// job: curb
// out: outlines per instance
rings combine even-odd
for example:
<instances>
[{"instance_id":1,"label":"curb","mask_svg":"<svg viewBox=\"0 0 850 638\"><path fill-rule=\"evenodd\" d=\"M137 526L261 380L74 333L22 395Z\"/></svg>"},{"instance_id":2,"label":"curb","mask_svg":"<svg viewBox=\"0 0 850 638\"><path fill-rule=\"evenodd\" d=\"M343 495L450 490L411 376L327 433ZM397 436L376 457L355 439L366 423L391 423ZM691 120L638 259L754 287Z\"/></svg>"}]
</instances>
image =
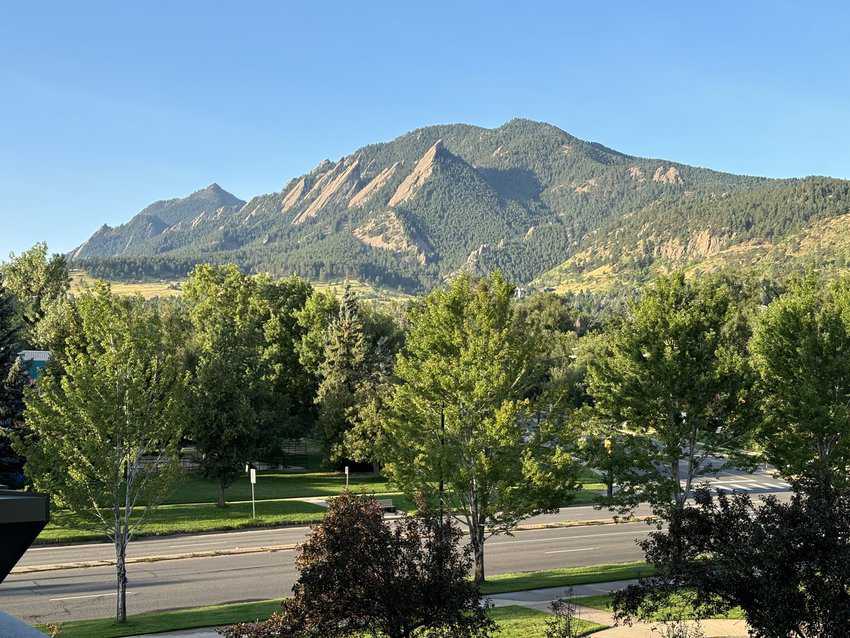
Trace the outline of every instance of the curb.
<instances>
[{"instance_id":1,"label":"curb","mask_svg":"<svg viewBox=\"0 0 850 638\"><path fill-rule=\"evenodd\" d=\"M263 546L247 548L240 548L213 550L176 554L136 557L125 559L126 564L147 563L198 558L205 558L221 556L290 551L296 549L297 544ZM83 561L68 563L52 564L18 567L11 570L10 574L25 574L52 571L110 566L114 566L117 562L113 559L107 560Z\"/></svg>"},{"instance_id":2,"label":"curb","mask_svg":"<svg viewBox=\"0 0 850 638\"><path fill-rule=\"evenodd\" d=\"M126 564L149 563L176 560L262 553L271 553L296 550L298 544L278 545L212 550L175 554L171 554L126 558ZM583 521L567 521L520 525L515 528L516 531L532 531L536 530L623 524L649 521L654 520L654 516L637 516L626 520L594 519ZM18 575L63 570L113 566L117 563L113 558L108 560L81 561L75 562L16 567L11 570L10 574Z\"/></svg>"},{"instance_id":3,"label":"curb","mask_svg":"<svg viewBox=\"0 0 850 638\"><path fill-rule=\"evenodd\" d=\"M563 521L546 523L519 525L514 529L518 531L530 531L544 529L550 529L605 525L613 525L653 521L656 517L652 515L647 515L643 516L637 516L622 520L602 519L591 519L583 521Z\"/></svg>"}]
</instances>

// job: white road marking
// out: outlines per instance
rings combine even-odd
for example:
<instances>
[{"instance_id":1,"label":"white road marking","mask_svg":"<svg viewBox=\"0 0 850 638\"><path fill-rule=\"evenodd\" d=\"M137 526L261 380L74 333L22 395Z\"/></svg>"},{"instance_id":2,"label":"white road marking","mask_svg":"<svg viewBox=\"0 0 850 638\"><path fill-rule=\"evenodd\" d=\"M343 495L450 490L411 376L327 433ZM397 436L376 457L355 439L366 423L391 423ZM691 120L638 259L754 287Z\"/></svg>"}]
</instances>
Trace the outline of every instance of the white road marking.
<instances>
[{"instance_id":1,"label":"white road marking","mask_svg":"<svg viewBox=\"0 0 850 638\"><path fill-rule=\"evenodd\" d=\"M730 483L730 484L725 485L722 487L729 489L744 491L748 491L752 488L745 486L744 486L737 484Z\"/></svg>"},{"instance_id":2,"label":"white road marking","mask_svg":"<svg viewBox=\"0 0 850 638\"><path fill-rule=\"evenodd\" d=\"M652 531L651 529L643 529L626 532L620 532L601 534L592 534L569 536L565 536L553 538L520 540L514 541L505 541L486 544L489 547L504 545L510 545L536 543L544 543L578 539L595 538L615 536L633 536L642 533L648 533Z\"/></svg>"},{"instance_id":3,"label":"white road marking","mask_svg":"<svg viewBox=\"0 0 850 638\"><path fill-rule=\"evenodd\" d=\"M117 592L110 592L108 593L94 594L65 597L55 598L50 598L49 601L54 602L92 598L112 596L117 596ZM127 591L126 594L129 595L133 595L134 592Z\"/></svg>"},{"instance_id":4,"label":"white road marking","mask_svg":"<svg viewBox=\"0 0 850 638\"><path fill-rule=\"evenodd\" d=\"M179 544L172 544L167 547L173 548L177 548L184 547L182 548L193 547L197 547L215 545L219 545L222 541L212 541L208 542L204 542L200 543L194 542L190 542ZM228 546L226 547L229 549L232 547ZM238 547L234 548L238 550Z\"/></svg>"},{"instance_id":5,"label":"white road marking","mask_svg":"<svg viewBox=\"0 0 850 638\"><path fill-rule=\"evenodd\" d=\"M567 553L589 551L600 549L597 547L588 547L586 548L581 548L560 550L545 552L546 555Z\"/></svg>"}]
</instances>

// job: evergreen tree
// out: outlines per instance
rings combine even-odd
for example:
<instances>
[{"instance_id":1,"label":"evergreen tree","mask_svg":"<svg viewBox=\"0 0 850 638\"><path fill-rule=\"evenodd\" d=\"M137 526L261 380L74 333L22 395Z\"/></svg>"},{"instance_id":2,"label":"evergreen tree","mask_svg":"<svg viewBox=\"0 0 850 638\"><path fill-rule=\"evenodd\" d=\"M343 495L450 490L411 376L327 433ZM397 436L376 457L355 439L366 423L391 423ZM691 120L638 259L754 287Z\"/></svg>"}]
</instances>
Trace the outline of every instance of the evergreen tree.
<instances>
[{"instance_id":1,"label":"evergreen tree","mask_svg":"<svg viewBox=\"0 0 850 638\"><path fill-rule=\"evenodd\" d=\"M346 432L353 427L352 412L356 405L358 389L366 374L368 352L360 306L350 286L346 284L336 320L330 326L320 371L321 379L316 400L319 407L319 433L327 458L334 463L347 457L344 440Z\"/></svg>"},{"instance_id":2,"label":"evergreen tree","mask_svg":"<svg viewBox=\"0 0 850 638\"><path fill-rule=\"evenodd\" d=\"M20 325L18 318L15 301L11 293L0 280L0 381L5 378L17 357L20 347L19 339L20 335L19 329Z\"/></svg>"},{"instance_id":3,"label":"evergreen tree","mask_svg":"<svg viewBox=\"0 0 850 638\"><path fill-rule=\"evenodd\" d=\"M15 426L20 422L23 409L23 391L28 382L27 374L18 356L19 346L19 325L13 296L8 292L0 281L0 470L8 475L3 481L13 487L23 482L22 472L24 460L11 449L11 437Z\"/></svg>"}]
</instances>

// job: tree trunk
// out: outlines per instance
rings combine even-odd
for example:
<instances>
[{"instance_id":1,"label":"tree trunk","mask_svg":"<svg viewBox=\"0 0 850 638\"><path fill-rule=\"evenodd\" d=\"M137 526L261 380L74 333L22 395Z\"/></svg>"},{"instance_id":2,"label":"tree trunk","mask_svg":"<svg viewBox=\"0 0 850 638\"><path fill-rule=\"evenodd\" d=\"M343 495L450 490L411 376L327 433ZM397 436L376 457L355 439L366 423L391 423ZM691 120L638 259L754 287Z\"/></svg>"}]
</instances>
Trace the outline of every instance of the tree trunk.
<instances>
[{"instance_id":1,"label":"tree trunk","mask_svg":"<svg viewBox=\"0 0 850 638\"><path fill-rule=\"evenodd\" d=\"M117 582L116 623L122 623L126 622L127 613L126 608L126 587L127 583L126 564L126 547L127 543L124 531L116 535L115 545L116 551L116 574Z\"/></svg>"},{"instance_id":2,"label":"tree trunk","mask_svg":"<svg viewBox=\"0 0 850 638\"><path fill-rule=\"evenodd\" d=\"M606 484L607 490L607 498L609 502L613 499L614 483L614 472L613 467L609 467L607 480Z\"/></svg>"},{"instance_id":3,"label":"tree trunk","mask_svg":"<svg viewBox=\"0 0 850 638\"><path fill-rule=\"evenodd\" d=\"M223 508L226 504L225 499L225 487L223 481L219 481L218 492L217 507Z\"/></svg>"},{"instance_id":4,"label":"tree trunk","mask_svg":"<svg viewBox=\"0 0 850 638\"><path fill-rule=\"evenodd\" d=\"M475 583L479 585L483 584L485 577L484 558L485 560L484 543L484 530L483 526L477 526L479 527L471 532L471 541L473 549L474 563L474 571L475 569L474 579Z\"/></svg>"}]
</instances>

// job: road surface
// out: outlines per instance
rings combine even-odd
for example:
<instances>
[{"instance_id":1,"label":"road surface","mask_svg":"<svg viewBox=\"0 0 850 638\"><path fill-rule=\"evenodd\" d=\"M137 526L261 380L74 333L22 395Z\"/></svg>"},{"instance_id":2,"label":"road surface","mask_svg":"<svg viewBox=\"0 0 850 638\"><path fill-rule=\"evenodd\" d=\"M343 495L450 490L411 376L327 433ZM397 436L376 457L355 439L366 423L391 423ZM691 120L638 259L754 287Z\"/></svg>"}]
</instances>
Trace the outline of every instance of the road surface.
<instances>
[{"instance_id":1,"label":"road surface","mask_svg":"<svg viewBox=\"0 0 850 638\"><path fill-rule=\"evenodd\" d=\"M129 564L128 607L131 613L281 597L288 594L297 576L293 563L294 550ZM652 530L644 522L627 524L545 529L518 532L512 537L495 537L486 544L486 565L489 574L641 560L642 553L635 543ZM114 567L108 566L10 575L0 587L0 609L33 624L110 616L114 611ZM293 544L303 540L308 528L280 528L137 540L130 545L129 556L145 556ZM19 563L18 567L114 558L112 545L104 543L66 546L37 546L30 549ZM731 474L718 477L715 486L758 494L786 492L787 485L768 476ZM557 514L535 518L532 522L599 519L606 515L590 507L566 508ZM638 513L649 513L644 507Z\"/></svg>"}]
</instances>

